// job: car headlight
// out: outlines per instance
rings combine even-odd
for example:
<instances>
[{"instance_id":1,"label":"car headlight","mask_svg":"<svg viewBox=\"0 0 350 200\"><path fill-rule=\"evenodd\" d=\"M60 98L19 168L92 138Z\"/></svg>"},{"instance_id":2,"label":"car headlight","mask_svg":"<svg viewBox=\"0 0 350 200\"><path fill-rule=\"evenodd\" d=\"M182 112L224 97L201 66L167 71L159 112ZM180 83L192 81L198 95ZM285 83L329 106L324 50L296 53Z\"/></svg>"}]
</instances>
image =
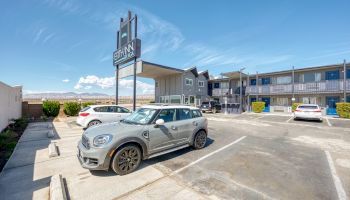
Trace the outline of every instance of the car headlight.
<instances>
[{"instance_id":1,"label":"car headlight","mask_svg":"<svg viewBox=\"0 0 350 200\"><path fill-rule=\"evenodd\" d=\"M102 134L104 135L99 135L94 138L93 141L93 145L96 147L101 147L107 144L112 140L113 136L109 134Z\"/></svg>"}]
</instances>

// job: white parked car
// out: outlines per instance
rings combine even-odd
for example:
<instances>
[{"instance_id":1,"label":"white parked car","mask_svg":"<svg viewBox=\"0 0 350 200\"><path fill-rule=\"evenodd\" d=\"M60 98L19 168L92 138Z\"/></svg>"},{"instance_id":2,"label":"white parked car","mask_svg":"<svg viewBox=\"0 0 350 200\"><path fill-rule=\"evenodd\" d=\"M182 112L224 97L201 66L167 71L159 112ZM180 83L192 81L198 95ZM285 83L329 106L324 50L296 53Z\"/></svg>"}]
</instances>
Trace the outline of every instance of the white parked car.
<instances>
[{"instance_id":1,"label":"white parked car","mask_svg":"<svg viewBox=\"0 0 350 200\"><path fill-rule=\"evenodd\" d=\"M300 104L296 109L294 113L294 119L300 119L317 120L321 121L323 120L322 115L321 109L318 105L314 104Z\"/></svg>"},{"instance_id":2,"label":"white parked car","mask_svg":"<svg viewBox=\"0 0 350 200\"><path fill-rule=\"evenodd\" d=\"M121 120L128 116L131 113L127 108L115 105L90 105L90 106L83 108L79 113L79 115L76 121L77 124L85 128L87 128L101 123L116 122Z\"/></svg>"}]
</instances>

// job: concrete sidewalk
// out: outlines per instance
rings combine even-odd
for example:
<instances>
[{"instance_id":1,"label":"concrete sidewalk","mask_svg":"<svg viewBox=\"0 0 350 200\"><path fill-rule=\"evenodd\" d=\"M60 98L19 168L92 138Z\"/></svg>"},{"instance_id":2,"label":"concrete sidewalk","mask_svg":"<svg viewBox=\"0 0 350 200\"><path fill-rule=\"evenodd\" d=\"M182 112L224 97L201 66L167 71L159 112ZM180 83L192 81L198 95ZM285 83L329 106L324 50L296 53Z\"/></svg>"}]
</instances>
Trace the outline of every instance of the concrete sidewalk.
<instances>
[{"instance_id":1,"label":"concrete sidewalk","mask_svg":"<svg viewBox=\"0 0 350 200\"><path fill-rule=\"evenodd\" d=\"M143 163L137 171L131 174L123 176L119 176L112 172L99 171L91 172L81 167L76 155L76 146L82 135L82 129L74 124L75 118L67 118L66 121L41 123L31 123L25 131L9 161L0 175L0 199L5 200L28 199L49 199L49 189L51 177L57 174L62 174L65 185L66 192L70 199L111 199L120 198L133 199L137 197L141 194L145 194L149 195L149 188L155 186L145 187L151 184L160 185L167 191L172 199L182 199L190 197L194 199L204 199L190 189L186 189L167 176L168 170L158 165ZM50 158L48 154L48 147L51 142L55 142L59 150L59 156ZM51 124L55 134L55 138L47 138L47 132ZM159 198L162 196L159 192L164 190L156 190ZM153 200L151 196L146 197ZM171 187L168 186L171 182Z\"/></svg>"}]
</instances>

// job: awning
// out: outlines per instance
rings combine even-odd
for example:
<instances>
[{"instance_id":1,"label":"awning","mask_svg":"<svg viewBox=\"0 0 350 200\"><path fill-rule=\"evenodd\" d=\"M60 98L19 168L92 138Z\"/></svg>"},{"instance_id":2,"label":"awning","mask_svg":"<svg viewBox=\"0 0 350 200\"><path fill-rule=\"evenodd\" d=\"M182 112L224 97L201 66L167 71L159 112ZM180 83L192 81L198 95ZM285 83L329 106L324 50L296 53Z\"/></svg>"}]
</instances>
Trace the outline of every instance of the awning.
<instances>
[{"instance_id":1,"label":"awning","mask_svg":"<svg viewBox=\"0 0 350 200\"><path fill-rule=\"evenodd\" d=\"M138 77L151 78L156 78L164 76L167 76L175 74L180 74L184 72L184 70L166 66L161 65L144 61L141 60L136 62L136 74ZM119 79L121 79L126 77L133 76L134 70L133 72L134 67L134 63L126 66L119 69Z\"/></svg>"},{"instance_id":2,"label":"awning","mask_svg":"<svg viewBox=\"0 0 350 200\"><path fill-rule=\"evenodd\" d=\"M240 72L238 71L234 71L232 72L227 72L222 74L222 75L231 79L239 79L240 75ZM242 77L246 77L247 75L248 74L242 73Z\"/></svg>"}]
</instances>

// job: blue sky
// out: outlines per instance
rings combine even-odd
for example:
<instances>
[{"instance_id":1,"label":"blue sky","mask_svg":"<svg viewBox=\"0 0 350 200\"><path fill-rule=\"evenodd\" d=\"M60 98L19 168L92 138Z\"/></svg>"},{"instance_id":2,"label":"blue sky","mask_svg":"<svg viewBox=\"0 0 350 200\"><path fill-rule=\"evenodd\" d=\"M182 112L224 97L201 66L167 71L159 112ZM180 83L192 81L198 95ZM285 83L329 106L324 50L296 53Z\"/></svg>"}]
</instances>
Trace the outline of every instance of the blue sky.
<instances>
[{"instance_id":1,"label":"blue sky","mask_svg":"<svg viewBox=\"0 0 350 200\"><path fill-rule=\"evenodd\" d=\"M251 73L290 69L294 64L295 68L340 63L345 59L350 60L350 23L349 0L322 1L318 0L278 0L264 1L242 0L238 1L232 0L203 1L199 0L149 1L120 1L114 0L96 1L32 0L0 1L0 65L1 69L0 80L11 85L23 85L25 93L54 91L95 92L114 94L114 69L112 63L112 53L115 49L115 36L120 17L125 16L129 9L139 15L139 37L142 41L142 59L148 61L179 68L196 66L201 70L208 70L213 75L246 67L246 72ZM138 94L148 94L153 92L153 80L138 78ZM120 95L132 95L132 83L130 79L124 79L121 83Z\"/></svg>"}]
</instances>

